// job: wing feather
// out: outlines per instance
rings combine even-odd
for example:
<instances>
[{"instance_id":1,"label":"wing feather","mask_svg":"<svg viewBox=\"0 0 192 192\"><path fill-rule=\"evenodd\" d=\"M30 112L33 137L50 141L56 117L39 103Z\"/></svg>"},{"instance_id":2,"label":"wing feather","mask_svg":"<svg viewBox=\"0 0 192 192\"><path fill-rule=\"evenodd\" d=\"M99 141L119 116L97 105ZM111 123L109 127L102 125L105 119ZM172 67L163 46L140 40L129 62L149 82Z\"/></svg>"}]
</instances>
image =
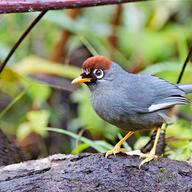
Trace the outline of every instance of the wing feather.
<instances>
[{"instance_id":1,"label":"wing feather","mask_svg":"<svg viewBox=\"0 0 192 192\"><path fill-rule=\"evenodd\" d=\"M157 110L165 109L171 107L175 105L182 105L188 103L187 99L181 96L180 97L178 96L173 96L166 98L162 100L158 101L158 103L153 103L150 107L149 105L149 109L148 107L149 112L159 111Z\"/></svg>"},{"instance_id":2,"label":"wing feather","mask_svg":"<svg viewBox=\"0 0 192 192\"><path fill-rule=\"evenodd\" d=\"M188 103L187 99L184 97L185 93L184 91L180 89L177 85L172 84L167 81L154 76L152 76L140 74L141 75L135 75L135 82L132 82L133 85L135 85L133 90L132 91L132 92L134 96L129 99L133 102L134 102L136 111L146 113L146 111L151 112L157 111L159 110L166 109L175 105L182 105Z\"/></svg>"}]
</instances>

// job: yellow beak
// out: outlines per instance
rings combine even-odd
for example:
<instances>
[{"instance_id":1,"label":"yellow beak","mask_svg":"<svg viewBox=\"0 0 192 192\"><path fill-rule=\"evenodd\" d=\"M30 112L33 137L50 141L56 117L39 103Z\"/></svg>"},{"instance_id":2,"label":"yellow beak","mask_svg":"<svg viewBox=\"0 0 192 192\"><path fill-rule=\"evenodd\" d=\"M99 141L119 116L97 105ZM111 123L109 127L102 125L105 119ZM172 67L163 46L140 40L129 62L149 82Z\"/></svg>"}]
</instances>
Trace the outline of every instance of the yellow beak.
<instances>
[{"instance_id":1,"label":"yellow beak","mask_svg":"<svg viewBox=\"0 0 192 192\"><path fill-rule=\"evenodd\" d=\"M78 84L88 82L92 81L91 80L91 78L82 78L81 76L76 78L70 83L74 84Z\"/></svg>"}]
</instances>

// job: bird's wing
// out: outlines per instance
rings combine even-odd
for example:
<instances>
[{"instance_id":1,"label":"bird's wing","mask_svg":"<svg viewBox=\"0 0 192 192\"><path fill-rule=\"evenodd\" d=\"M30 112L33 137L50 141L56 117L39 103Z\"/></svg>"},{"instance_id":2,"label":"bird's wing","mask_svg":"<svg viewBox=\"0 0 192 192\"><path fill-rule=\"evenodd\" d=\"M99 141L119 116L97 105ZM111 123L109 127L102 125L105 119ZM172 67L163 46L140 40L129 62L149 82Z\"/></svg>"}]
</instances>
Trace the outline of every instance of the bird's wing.
<instances>
[{"instance_id":1,"label":"bird's wing","mask_svg":"<svg viewBox=\"0 0 192 192\"><path fill-rule=\"evenodd\" d=\"M187 103L187 99L181 96L171 96L169 97L168 97L164 99L157 101L159 102L154 103L148 107L148 111L151 112L157 111L161 109L165 109L171 107L175 105L180 105L185 104Z\"/></svg>"},{"instance_id":2,"label":"bird's wing","mask_svg":"<svg viewBox=\"0 0 192 192\"><path fill-rule=\"evenodd\" d=\"M134 101L136 111L141 113L152 112L157 111L162 109L166 109L175 105L187 104L187 99L182 96L186 93L184 91L180 89L177 85L172 84L164 80L154 76L144 75L135 75L135 80L133 83L135 86L135 90L131 90L138 93L133 95L136 95L136 96L132 98L132 101ZM137 96L139 94L141 95Z\"/></svg>"}]
</instances>

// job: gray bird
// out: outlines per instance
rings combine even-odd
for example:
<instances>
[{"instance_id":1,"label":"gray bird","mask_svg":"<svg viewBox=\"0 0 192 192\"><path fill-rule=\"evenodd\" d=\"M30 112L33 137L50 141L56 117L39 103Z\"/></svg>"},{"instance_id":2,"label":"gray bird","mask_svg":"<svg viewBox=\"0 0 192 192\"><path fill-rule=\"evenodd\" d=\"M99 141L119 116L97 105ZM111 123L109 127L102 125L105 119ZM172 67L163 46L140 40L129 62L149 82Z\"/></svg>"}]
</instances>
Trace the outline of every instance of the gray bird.
<instances>
[{"instance_id":1,"label":"gray bird","mask_svg":"<svg viewBox=\"0 0 192 192\"><path fill-rule=\"evenodd\" d=\"M89 87L91 94L91 102L94 109L99 116L106 121L122 129L129 131L127 135L120 141L116 144L114 148L106 153L106 157L112 154L116 154L120 152L125 153L126 151L121 146L135 131L155 129L157 130L155 141L153 147L149 153L144 155L145 159L141 162L140 166L156 158L156 148L160 133L161 128L164 123L170 123L173 118L174 105L180 105L187 104L188 102L184 95L188 93L192 93L192 84L180 85L176 84L172 84L164 80L154 76L139 74L131 74L124 70L116 63L102 56L95 56L87 59L83 64L83 73L77 78L72 81L73 84L85 83Z\"/></svg>"}]
</instances>

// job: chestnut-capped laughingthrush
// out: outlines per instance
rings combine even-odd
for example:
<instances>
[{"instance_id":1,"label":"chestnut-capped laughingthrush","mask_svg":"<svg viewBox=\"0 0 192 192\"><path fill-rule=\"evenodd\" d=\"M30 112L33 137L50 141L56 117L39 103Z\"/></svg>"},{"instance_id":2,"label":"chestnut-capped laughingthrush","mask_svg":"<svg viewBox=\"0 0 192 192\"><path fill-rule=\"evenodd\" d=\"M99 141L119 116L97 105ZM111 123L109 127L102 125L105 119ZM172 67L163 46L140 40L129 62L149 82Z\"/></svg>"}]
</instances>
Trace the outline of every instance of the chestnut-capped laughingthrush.
<instances>
[{"instance_id":1,"label":"chestnut-capped laughingthrush","mask_svg":"<svg viewBox=\"0 0 192 192\"><path fill-rule=\"evenodd\" d=\"M72 81L73 84L85 83L89 87L91 94L91 102L94 109L99 116L106 121L122 129L129 131L127 135L120 141L116 144L114 148L106 153L106 157L112 154L116 154L120 152L127 152L121 146L135 131L155 129L157 130L155 141L153 147L149 153L144 155L145 159L141 162L140 166L147 162L151 161L152 159L156 158L155 152L160 133L161 127L164 123L168 123L171 121L173 114L173 107L176 105L182 105L188 103L188 102L184 95L188 93L192 93L192 84L179 85L172 84L164 80L154 76L141 74L131 74L124 70L116 63L102 56L95 56L87 59L83 64L83 71L80 76Z\"/></svg>"}]
</instances>

